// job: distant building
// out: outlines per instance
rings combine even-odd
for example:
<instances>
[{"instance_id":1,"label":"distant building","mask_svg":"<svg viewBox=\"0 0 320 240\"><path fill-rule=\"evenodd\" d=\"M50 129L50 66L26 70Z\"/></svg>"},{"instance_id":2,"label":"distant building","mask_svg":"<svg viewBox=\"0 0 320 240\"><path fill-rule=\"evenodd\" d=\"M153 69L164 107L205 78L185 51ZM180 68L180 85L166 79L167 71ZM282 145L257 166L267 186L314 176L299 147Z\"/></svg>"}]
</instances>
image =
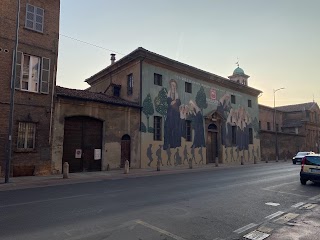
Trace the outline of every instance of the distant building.
<instances>
[{"instance_id":1,"label":"distant building","mask_svg":"<svg viewBox=\"0 0 320 240\"><path fill-rule=\"evenodd\" d=\"M263 159L269 158L270 159L275 159L276 153L275 136L275 131L277 131L279 158L290 158L295 155L299 151L309 151L320 152L320 112L318 104L313 102L299 104L276 107L276 125L274 126L273 118L274 114L274 108L261 105L259 105L259 111L260 119L259 123L260 129L260 134L261 154Z\"/></svg>"},{"instance_id":2,"label":"distant building","mask_svg":"<svg viewBox=\"0 0 320 240\"><path fill-rule=\"evenodd\" d=\"M11 175L15 176L28 175L51 174L51 143L53 108L53 98L57 65L59 33L60 0L54 0L47 1L39 0L33 0L33 1L21 0L19 35L19 42L17 56L17 69L15 81L15 98L14 111L13 134L12 138L13 144L13 152L11 166ZM1 18L0 45L0 107L1 111L0 120L0 164L3 174L5 167L5 163L7 156L7 150L9 119L11 81L11 77L13 69L13 58L15 43L15 36L17 8L18 1L6 0L1 0L0 14Z\"/></svg>"},{"instance_id":3,"label":"distant building","mask_svg":"<svg viewBox=\"0 0 320 240\"><path fill-rule=\"evenodd\" d=\"M85 171L89 169L76 165L88 161L94 163L94 149L101 153L100 166L97 170L102 170L118 168L123 166L124 160L128 159L132 167L155 167L158 161L163 165L173 166L187 165L190 160L195 164L201 164L214 163L216 158L221 163L240 163L242 158L249 163L260 159L260 140L258 134L258 105L257 96L262 92L248 86L248 76L237 68L230 80L154 53L142 48L139 48L117 61L112 53L110 65L86 80L91 88L81 91L61 88L57 88L57 96L53 152L53 158L55 169L59 172L63 161L71 162L71 167L79 171ZM80 130L72 131L78 125L84 126L84 121L90 133L90 124L97 123L100 127L95 133L103 135L99 143L94 143L87 155L84 145L72 143L81 141ZM110 100L115 99L125 104L119 107ZM80 154L77 161L77 151L84 153L84 157ZM68 129L68 138L66 134Z\"/></svg>"}]
</instances>

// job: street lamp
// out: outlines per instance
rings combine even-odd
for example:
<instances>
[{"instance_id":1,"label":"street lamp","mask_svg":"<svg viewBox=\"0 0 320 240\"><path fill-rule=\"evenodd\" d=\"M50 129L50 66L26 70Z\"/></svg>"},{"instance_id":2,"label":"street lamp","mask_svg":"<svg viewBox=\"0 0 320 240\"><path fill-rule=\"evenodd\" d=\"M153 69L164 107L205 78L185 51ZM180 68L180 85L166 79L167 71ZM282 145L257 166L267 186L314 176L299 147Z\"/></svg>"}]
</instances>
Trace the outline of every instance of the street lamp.
<instances>
[{"instance_id":1,"label":"street lamp","mask_svg":"<svg viewBox=\"0 0 320 240\"><path fill-rule=\"evenodd\" d=\"M277 135L278 129L276 129L276 109L275 98L276 94L275 93L280 90L284 89L286 89L282 87L282 88L275 89L273 90L274 98L274 108L273 123L273 128L275 131L275 148L276 160L278 163L278 142Z\"/></svg>"}]
</instances>

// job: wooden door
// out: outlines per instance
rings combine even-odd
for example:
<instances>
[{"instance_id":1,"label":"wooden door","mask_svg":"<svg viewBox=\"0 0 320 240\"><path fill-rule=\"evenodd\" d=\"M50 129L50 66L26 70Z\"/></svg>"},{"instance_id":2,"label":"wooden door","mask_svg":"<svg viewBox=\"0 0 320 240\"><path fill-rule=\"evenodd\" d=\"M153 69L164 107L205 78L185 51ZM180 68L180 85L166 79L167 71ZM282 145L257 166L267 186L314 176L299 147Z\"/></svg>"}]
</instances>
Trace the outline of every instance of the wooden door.
<instances>
[{"instance_id":1,"label":"wooden door","mask_svg":"<svg viewBox=\"0 0 320 240\"><path fill-rule=\"evenodd\" d=\"M130 160L131 147L131 143L130 136L128 135L124 135L121 140L121 157L120 168L123 168L125 164L125 161L128 160L130 165L131 158Z\"/></svg>"}]
</instances>

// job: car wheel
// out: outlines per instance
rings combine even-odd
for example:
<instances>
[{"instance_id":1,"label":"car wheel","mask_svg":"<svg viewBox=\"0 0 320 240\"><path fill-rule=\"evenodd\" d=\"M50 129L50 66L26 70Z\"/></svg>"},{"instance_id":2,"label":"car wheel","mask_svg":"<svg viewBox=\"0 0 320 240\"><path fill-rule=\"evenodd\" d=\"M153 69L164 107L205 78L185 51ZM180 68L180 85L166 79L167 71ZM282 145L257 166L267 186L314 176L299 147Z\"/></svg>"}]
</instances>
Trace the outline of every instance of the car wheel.
<instances>
[{"instance_id":1,"label":"car wheel","mask_svg":"<svg viewBox=\"0 0 320 240\"><path fill-rule=\"evenodd\" d=\"M300 181L302 185L306 185L307 180L305 179L300 178Z\"/></svg>"}]
</instances>

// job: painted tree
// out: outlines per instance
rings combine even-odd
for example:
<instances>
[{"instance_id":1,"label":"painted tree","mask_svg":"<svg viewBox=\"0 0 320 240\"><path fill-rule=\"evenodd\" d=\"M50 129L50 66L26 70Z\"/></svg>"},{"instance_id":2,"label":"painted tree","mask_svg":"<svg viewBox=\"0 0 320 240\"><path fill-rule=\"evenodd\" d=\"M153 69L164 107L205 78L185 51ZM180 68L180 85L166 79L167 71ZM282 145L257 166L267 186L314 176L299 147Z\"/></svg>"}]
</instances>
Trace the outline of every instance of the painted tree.
<instances>
[{"instance_id":1,"label":"painted tree","mask_svg":"<svg viewBox=\"0 0 320 240\"><path fill-rule=\"evenodd\" d=\"M206 109L208 106L206 98L206 95L203 87L202 85L200 89L197 93L196 98L196 103L201 110L202 114L203 113L203 109Z\"/></svg>"},{"instance_id":2,"label":"painted tree","mask_svg":"<svg viewBox=\"0 0 320 240\"><path fill-rule=\"evenodd\" d=\"M162 88L159 92L157 96L155 97L154 102L156 111L161 114L164 118L165 119L166 119L168 106L167 99L167 92L166 88Z\"/></svg>"},{"instance_id":3,"label":"painted tree","mask_svg":"<svg viewBox=\"0 0 320 240\"><path fill-rule=\"evenodd\" d=\"M154 109L150 94L148 94L144 100L143 103L143 107L142 112L146 115L147 119L147 129L149 129L149 117L154 114Z\"/></svg>"}]
</instances>

